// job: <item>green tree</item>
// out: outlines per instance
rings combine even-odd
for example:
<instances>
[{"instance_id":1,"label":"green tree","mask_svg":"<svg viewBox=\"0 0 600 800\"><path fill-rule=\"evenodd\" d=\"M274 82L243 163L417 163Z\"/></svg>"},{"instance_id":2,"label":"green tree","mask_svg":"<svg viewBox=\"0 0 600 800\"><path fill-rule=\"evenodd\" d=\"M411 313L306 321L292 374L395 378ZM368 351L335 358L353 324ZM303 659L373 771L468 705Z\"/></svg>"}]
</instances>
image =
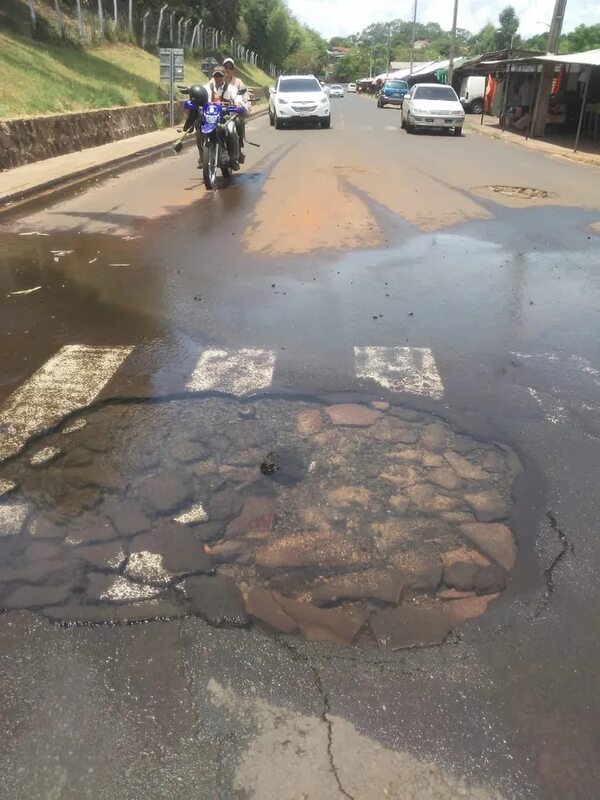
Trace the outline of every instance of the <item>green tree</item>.
<instances>
[{"instance_id":1,"label":"green tree","mask_svg":"<svg viewBox=\"0 0 600 800\"><path fill-rule=\"evenodd\" d=\"M497 32L495 27L490 22L481 29L481 31L472 38L470 44L470 50L472 55L479 55L496 50L496 36Z\"/></svg>"},{"instance_id":2,"label":"green tree","mask_svg":"<svg viewBox=\"0 0 600 800\"><path fill-rule=\"evenodd\" d=\"M370 59L369 52L364 48L355 48L336 62L333 75L334 79L341 82L352 82L365 77L369 75Z\"/></svg>"},{"instance_id":3,"label":"green tree","mask_svg":"<svg viewBox=\"0 0 600 800\"><path fill-rule=\"evenodd\" d=\"M600 24L589 26L581 24L565 37L567 50L564 52L581 52L594 49L600 49Z\"/></svg>"},{"instance_id":4,"label":"green tree","mask_svg":"<svg viewBox=\"0 0 600 800\"><path fill-rule=\"evenodd\" d=\"M516 35L519 27L519 19L513 6L507 6L500 12L499 19L500 27L496 30L495 49L500 50L518 46L521 38Z\"/></svg>"},{"instance_id":5,"label":"green tree","mask_svg":"<svg viewBox=\"0 0 600 800\"><path fill-rule=\"evenodd\" d=\"M288 12L286 8L278 4L271 12L267 20L267 30L266 28L267 42L263 57L278 65L282 65L289 52L290 42L290 29Z\"/></svg>"}]
</instances>

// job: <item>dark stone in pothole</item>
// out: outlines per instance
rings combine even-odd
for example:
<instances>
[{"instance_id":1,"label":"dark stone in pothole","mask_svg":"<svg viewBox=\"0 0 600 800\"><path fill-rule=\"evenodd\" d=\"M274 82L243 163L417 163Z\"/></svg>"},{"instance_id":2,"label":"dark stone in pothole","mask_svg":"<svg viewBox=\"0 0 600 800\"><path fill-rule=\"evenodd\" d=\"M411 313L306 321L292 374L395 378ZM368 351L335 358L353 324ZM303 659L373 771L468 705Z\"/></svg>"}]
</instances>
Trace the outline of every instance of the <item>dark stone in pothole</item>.
<instances>
[{"instance_id":1,"label":"dark stone in pothole","mask_svg":"<svg viewBox=\"0 0 600 800\"><path fill-rule=\"evenodd\" d=\"M72 604L43 608L42 613L48 618L67 623L71 622L86 623L92 624L97 623L140 622L158 619L169 619L181 616L186 612L184 608L168 600L154 599L115 606L105 605L82 605Z\"/></svg>"},{"instance_id":2,"label":"dark stone in pothole","mask_svg":"<svg viewBox=\"0 0 600 800\"><path fill-rule=\"evenodd\" d=\"M202 545L195 533L184 525L172 521L161 526L150 533L142 534L134 538L131 543L131 552L149 552L162 556L165 569L175 575L183 575L191 573L210 573L212 569L211 559L204 550Z\"/></svg>"},{"instance_id":3,"label":"dark stone in pothole","mask_svg":"<svg viewBox=\"0 0 600 800\"><path fill-rule=\"evenodd\" d=\"M69 583L58 586L21 586L11 593L8 596L2 603L3 607L8 609L33 608L60 603L66 601L70 596L73 589L73 585Z\"/></svg>"},{"instance_id":4,"label":"dark stone in pothole","mask_svg":"<svg viewBox=\"0 0 600 800\"><path fill-rule=\"evenodd\" d=\"M249 621L244 609L244 602L240 592L234 580L226 576L193 576L188 578L183 582L182 587L191 611L205 619L209 624L219 627L244 627L248 625Z\"/></svg>"},{"instance_id":5,"label":"dark stone in pothole","mask_svg":"<svg viewBox=\"0 0 600 800\"><path fill-rule=\"evenodd\" d=\"M109 520L89 513L83 515L69 526L68 531L68 538L72 544L77 544L92 543L101 541L105 541L117 538L117 532Z\"/></svg>"},{"instance_id":6,"label":"dark stone in pothole","mask_svg":"<svg viewBox=\"0 0 600 800\"><path fill-rule=\"evenodd\" d=\"M139 494L144 508L152 513L167 514L175 511L186 501L191 499L191 493L182 474L174 470L157 474L146 479L139 485Z\"/></svg>"},{"instance_id":7,"label":"dark stone in pothole","mask_svg":"<svg viewBox=\"0 0 600 800\"><path fill-rule=\"evenodd\" d=\"M102 510L111 521L118 533L123 536L132 536L150 530L152 526L151 520L143 513L135 501L111 497L106 499L102 506Z\"/></svg>"},{"instance_id":8,"label":"dark stone in pothole","mask_svg":"<svg viewBox=\"0 0 600 800\"><path fill-rule=\"evenodd\" d=\"M263 474L279 484L287 486L293 486L301 482L306 476L306 467L305 462L301 455L296 451L290 448L279 448L278 450L269 452L261 464L260 469Z\"/></svg>"},{"instance_id":9,"label":"dark stone in pothole","mask_svg":"<svg viewBox=\"0 0 600 800\"><path fill-rule=\"evenodd\" d=\"M231 491L223 490L213 494L209 501L208 505L209 517L215 520L227 521L238 515L242 509L243 501L238 494Z\"/></svg>"},{"instance_id":10,"label":"dark stone in pothole","mask_svg":"<svg viewBox=\"0 0 600 800\"><path fill-rule=\"evenodd\" d=\"M425 606L404 604L396 608L390 608L376 613L370 620L370 627L380 646L395 649L441 644L445 639L451 629L451 625L447 615L442 607L434 606Z\"/></svg>"},{"instance_id":11,"label":"dark stone in pothole","mask_svg":"<svg viewBox=\"0 0 600 800\"><path fill-rule=\"evenodd\" d=\"M476 592L486 594L500 592L504 590L506 586L506 571L499 565L492 564L488 566L480 568L475 577L473 583L473 588Z\"/></svg>"},{"instance_id":12,"label":"dark stone in pothole","mask_svg":"<svg viewBox=\"0 0 600 800\"><path fill-rule=\"evenodd\" d=\"M446 566L443 571L443 580L446 585L460 591L469 591L474 589L474 582L477 574L481 569L480 565L469 562L459 562Z\"/></svg>"}]
</instances>

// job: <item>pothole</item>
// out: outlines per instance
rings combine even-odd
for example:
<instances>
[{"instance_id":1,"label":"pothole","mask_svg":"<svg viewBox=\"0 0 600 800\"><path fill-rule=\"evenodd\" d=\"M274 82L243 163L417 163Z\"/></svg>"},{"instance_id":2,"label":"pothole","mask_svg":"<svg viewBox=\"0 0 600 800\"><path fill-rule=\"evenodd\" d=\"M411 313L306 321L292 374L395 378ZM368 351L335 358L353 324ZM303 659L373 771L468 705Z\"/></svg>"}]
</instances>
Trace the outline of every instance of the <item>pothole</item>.
<instances>
[{"instance_id":1,"label":"pothole","mask_svg":"<svg viewBox=\"0 0 600 800\"><path fill-rule=\"evenodd\" d=\"M230 399L204 397L153 404L108 405L87 415L85 428L70 422L0 469L0 483L10 489L0 501L0 605L6 609L29 608L57 621L81 623L115 622L199 615L213 625L258 626L274 632L360 645L399 648L440 643L454 626L482 613L503 590L516 558L516 545L508 524L512 484L520 463L511 449L464 435L434 416L385 403L325 405L266 398L249 404ZM31 468L35 453L53 448L54 458Z\"/></svg>"},{"instance_id":2,"label":"pothole","mask_svg":"<svg viewBox=\"0 0 600 800\"><path fill-rule=\"evenodd\" d=\"M546 199L557 196L554 194L545 190L528 187L509 186L499 185L489 185L485 187L493 192L502 194L511 197L518 197L524 199Z\"/></svg>"}]
</instances>

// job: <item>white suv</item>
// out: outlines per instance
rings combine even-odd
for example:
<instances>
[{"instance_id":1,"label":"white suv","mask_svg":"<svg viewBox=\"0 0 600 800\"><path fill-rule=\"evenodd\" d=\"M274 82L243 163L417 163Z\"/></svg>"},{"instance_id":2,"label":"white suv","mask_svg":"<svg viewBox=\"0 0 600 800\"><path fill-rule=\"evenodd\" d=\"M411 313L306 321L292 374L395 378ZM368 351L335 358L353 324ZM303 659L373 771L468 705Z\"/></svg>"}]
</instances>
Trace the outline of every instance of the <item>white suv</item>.
<instances>
[{"instance_id":1,"label":"white suv","mask_svg":"<svg viewBox=\"0 0 600 800\"><path fill-rule=\"evenodd\" d=\"M321 124L325 128L330 128L331 116L330 99L314 75L285 76L279 77L275 90L271 92L269 103L269 113L270 123L278 129L282 128L286 122L298 120L306 120Z\"/></svg>"}]
</instances>

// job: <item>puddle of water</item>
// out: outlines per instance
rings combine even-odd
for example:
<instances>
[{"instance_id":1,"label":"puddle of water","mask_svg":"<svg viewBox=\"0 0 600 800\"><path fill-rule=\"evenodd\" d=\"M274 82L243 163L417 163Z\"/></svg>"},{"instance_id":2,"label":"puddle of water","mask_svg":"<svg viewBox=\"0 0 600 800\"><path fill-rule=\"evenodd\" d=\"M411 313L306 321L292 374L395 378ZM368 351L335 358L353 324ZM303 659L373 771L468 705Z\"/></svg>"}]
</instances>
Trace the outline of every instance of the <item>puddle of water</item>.
<instances>
[{"instance_id":1,"label":"puddle of water","mask_svg":"<svg viewBox=\"0 0 600 800\"><path fill-rule=\"evenodd\" d=\"M518 460L508 448L471 439L432 415L384 403L324 405L269 398L249 404L224 397L204 397L156 403L109 404L66 422L62 429L43 437L0 470L0 560L0 607L31 608L61 622L88 623L129 621L197 614L213 625L258 625L275 632L353 644L397 648L442 642L453 626L482 613L504 588L517 554L507 521Z\"/></svg>"}]
</instances>

